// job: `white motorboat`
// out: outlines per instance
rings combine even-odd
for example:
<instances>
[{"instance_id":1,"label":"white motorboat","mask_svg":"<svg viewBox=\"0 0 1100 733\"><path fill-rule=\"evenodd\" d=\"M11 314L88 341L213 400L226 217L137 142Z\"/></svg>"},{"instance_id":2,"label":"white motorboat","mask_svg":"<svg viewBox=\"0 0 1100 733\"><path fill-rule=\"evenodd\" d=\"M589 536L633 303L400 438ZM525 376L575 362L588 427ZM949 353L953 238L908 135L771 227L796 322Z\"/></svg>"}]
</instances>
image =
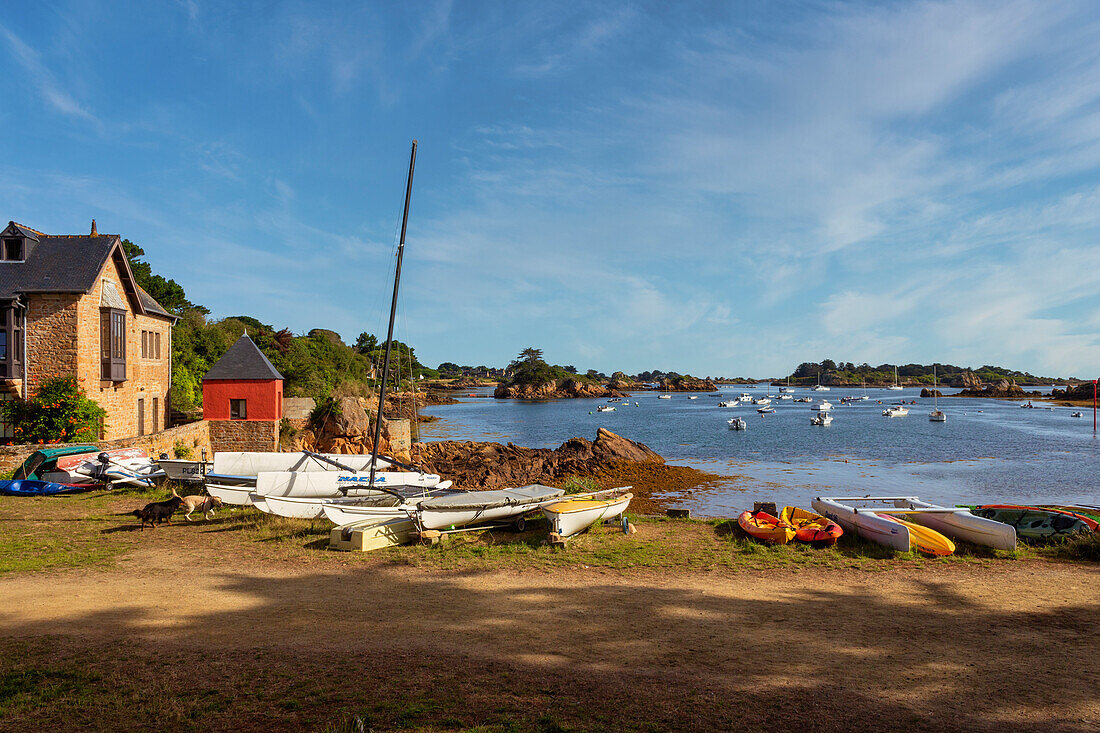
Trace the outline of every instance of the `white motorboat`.
<instances>
[{"instance_id":1,"label":"white motorboat","mask_svg":"<svg viewBox=\"0 0 1100 733\"><path fill-rule=\"evenodd\" d=\"M809 396L804 397L796 398L792 401L802 403L813 403L813 398Z\"/></svg>"},{"instance_id":2,"label":"white motorboat","mask_svg":"<svg viewBox=\"0 0 1100 733\"><path fill-rule=\"evenodd\" d=\"M1078 412L1073 412L1070 417L1076 418L1080 418L1083 416L1081 412L1077 411Z\"/></svg>"},{"instance_id":3,"label":"white motorboat","mask_svg":"<svg viewBox=\"0 0 1100 733\"><path fill-rule=\"evenodd\" d=\"M765 414L775 413L776 412L775 408L768 405L758 408L758 413Z\"/></svg>"},{"instance_id":4,"label":"white motorboat","mask_svg":"<svg viewBox=\"0 0 1100 733\"><path fill-rule=\"evenodd\" d=\"M168 480L183 482L195 482L200 483L204 481L206 474L212 471L213 465L212 461L158 458L156 462L165 473Z\"/></svg>"},{"instance_id":5,"label":"white motorboat","mask_svg":"<svg viewBox=\"0 0 1100 733\"><path fill-rule=\"evenodd\" d=\"M821 412L811 417L811 424L817 426L827 426L831 424L833 420L832 416L825 412Z\"/></svg>"},{"instance_id":6,"label":"white motorboat","mask_svg":"<svg viewBox=\"0 0 1100 733\"><path fill-rule=\"evenodd\" d=\"M728 426L730 430L747 430L747 424L745 420L739 417L734 417L736 418L731 418L728 422Z\"/></svg>"},{"instance_id":7,"label":"white motorboat","mask_svg":"<svg viewBox=\"0 0 1100 733\"><path fill-rule=\"evenodd\" d=\"M671 395L667 394L660 394L659 396L658 394L658 399L671 399Z\"/></svg>"},{"instance_id":8,"label":"white motorboat","mask_svg":"<svg viewBox=\"0 0 1100 733\"><path fill-rule=\"evenodd\" d=\"M736 400L730 401L723 401L718 403L718 407L723 408L730 408L739 406L740 402Z\"/></svg>"},{"instance_id":9,"label":"white motorboat","mask_svg":"<svg viewBox=\"0 0 1100 733\"><path fill-rule=\"evenodd\" d=\"M845 505L832 498L818 497L812 500L811 505L816 512L840 524L845 532L853 532L866 539L903 552L909 552L911 548L909 531L907 527L892 520L870 513L857 512L856 508Z\"/></svg>"},{"instance_id":10,"label":"white motorboat","mask_svg":"<svg viewBox=\"0 0 1100 733\"><path fill-rule=\"evenodd\" d=\"M826 400L823 400L819 403L814 405L811 409L817 412L822 413L826 413L833 409L833 405Z\"/></svg>"},{"instance_id":11,"label":"white motorboat","mask_svg":"<svg viewBox=\"0 0 1100 733\"><path fill-rule=\"evenodd\" d=\"M831 388L825 385L817 384L816 386L812 387L812 391L818 392L823 391L830 391Z\"/></svg>"},{"instance_id":12,"label":"white motorboat","mask_svg":"<svg viewBox=\"0 0 1100 733\"><path fill-rule=\"evenodd\" d=\"M739 400L743 402L749 402L753 399L751 394L742 392L739 396Z\"/></svg>"},{"instance_id":13,"label":"white motorboat","mask_svg":"<svg viewBox=\"0 0 1100 733\"><path fill-rule=\"evenodd\" d=\"M763 397L759 398L753 399L752 403L756 405L768 405L771 403L771 399L767 397Z\"/></svg>"},{"instance_id":14,"label":"white motorboat","mask_svg":"<svg viewBox=\"0 0 1100 733\"><path fill-rule=\"evenodd\" d=\"M601 405L597 407L597 412L611 412L616 410L615 406L607 405Z\"/></svg>"},{"instance_id":15,"label":"white motorboat","mask_svg":"<svg viewBox=\"0 0 1100 733\"><path fill-rule=\"evenodd\" d=\"M562 537L569 537L586 529L597 522L610 520L622 515L632 499L632 494L621 490L612 490L618 493L603 498L597 495L587 499L581 499L569 497L542 506L542 510L550 525L550 532Z\"/></svg>"},{"instance_id":16,"label":"white motorboat","mask_svg":"<svg viewBox=\"0 0 1100 733\"><path fill-rule=\"evenodd\" d=\"M882 415L893 418L894 417L900 417L908 415L909 409L901 405L892 405L882 411Z\"/></svg>"},{"instance_id":17,"label":"white motorboat","mask_svg":"<svg viewBox=\"0 0 1100 733\"><path fill-rule=\"evenodd\" d=\"M564 495L564 490L535 484L518 488L489 491L474 491L425 500L418 505L417 515L421 526L427 529L441 529L515 518L539 508L548 501Z\"/></svg>"},{"instance_id":18,"label":"white motorboat","mask_svg":"<svg viewBox=\"0 0 1100 733\"><path fill-rule=\"evenodd\" d=\"M1004 523L974 515L969 510L952 507L943 507L921 501L915 497L899 497L893 499L894 506L899 509L924 510L941 510L939 511L922 511L902 514L904 519L937 531L948 537L1003 550L1011 550L1016 548L1016 531L1014 527Z\"/></svg>"},{"instance_id":19,"label":"white motorboat","mask_svg":"<svg viewBox=\"0 0 1100 733\"><path fill-rule=\"evenodd\" d=\"M886 389L893 391L899 391L903 389L898 382L898 377L897 368L895 365L894 369L895 373L895 384L886 387Z\"/></svg>"},{"instance_id":20,"label":"white motorboat","mask_svg":"<svg viewBox=\"0 0 1100 733\"><path fill-rule=\"evenodd\" d=\"M777 400L786 401L793 400L793 396L788 393L783 393L777 396Z\"/></svg>"}]
</instances>

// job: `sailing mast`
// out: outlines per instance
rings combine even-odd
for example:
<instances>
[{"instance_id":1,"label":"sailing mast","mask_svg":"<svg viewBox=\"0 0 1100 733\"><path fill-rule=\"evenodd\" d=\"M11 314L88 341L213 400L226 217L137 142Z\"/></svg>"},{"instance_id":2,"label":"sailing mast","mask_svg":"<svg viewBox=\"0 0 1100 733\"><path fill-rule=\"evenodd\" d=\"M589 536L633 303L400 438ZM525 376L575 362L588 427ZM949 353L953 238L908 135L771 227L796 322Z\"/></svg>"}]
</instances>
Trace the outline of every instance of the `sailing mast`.
<instances>
[{"instance_id":1,"label":"sailing mast","mask_svg":"<svg viewBox=\"0 0 1100 733\"><path fill-rule=\"evenodd\" d=\"M413 140L412 145L402 223L396 263L395 277L390 312L381 384L377 409L368 487L373 487L381 434L386 386L389 370L400 278L405 240L417 146L417 141Z\"/></svg>"}]
</instances>

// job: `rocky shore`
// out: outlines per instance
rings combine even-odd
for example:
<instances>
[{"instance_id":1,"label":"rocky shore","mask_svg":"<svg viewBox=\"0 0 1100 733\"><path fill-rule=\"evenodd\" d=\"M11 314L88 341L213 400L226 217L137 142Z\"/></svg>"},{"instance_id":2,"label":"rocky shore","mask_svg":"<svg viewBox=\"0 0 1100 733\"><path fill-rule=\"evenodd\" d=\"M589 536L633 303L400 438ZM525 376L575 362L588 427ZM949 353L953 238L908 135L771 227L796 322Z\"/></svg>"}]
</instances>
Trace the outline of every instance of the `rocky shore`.
<instances>
[{"instance_id":1,"label":"rocky shore","mask_svg":"<svg viewBox=\"0 0 1100 733\"><path fill-rule=\"evenodd\" d=\"M657 493L689 490L720 478L691 468L666 465L664 458L644 445L600 428L594 441L579 437L572 438L556 449L530 448L493 442L445 441L414 444L412 459L417 466L452 480L457 487L467 489L493 489L537 483L559 486L570 477L589 478L602 488L629 485L634 487L633 510L643 513L660 512L660 500L652 496Z\"/></svg>"},{"instance_id":2,"label":"rocky shore","mask_svg":"<svg viewBox=\"0 0 1100 733\"><path fill-rule=\"evenodd\" d=\"M596 383L583 382L575 379L566 379L559 382L551 381L541 384L517 385L500 384L494 392L494 397L501 399L524 399L529 400L575 398L604 398L623 397L623 393Z\"/></svg>"},{"instance_id":3,"label":"rocky shore","mask_svg":"<svg viewBox=\"0 0 1100 733\"><path fill-rule=\"evenodd\" d=\"M659 391L706 392L713 392L719 390L717 385L713 380L696 378L689 375L685 375L672 378L665 378L659 382Z\"/></svg>"},{"instance_id":4,"label":"rocky shore","mask_svg":"<svg viewBox=\"0 0 1100 733\"><path fill-rule=\"evenodd\" d=\"M1039 391L1027 392L1017 385L1015 381L1002 380L994 384L981 386L980 381L978 386L965 388L960 392L951 396L956 397L966 397L1012 399L1016 399L1028 397L1042 397Z\"/></svg>"}]
</instances>

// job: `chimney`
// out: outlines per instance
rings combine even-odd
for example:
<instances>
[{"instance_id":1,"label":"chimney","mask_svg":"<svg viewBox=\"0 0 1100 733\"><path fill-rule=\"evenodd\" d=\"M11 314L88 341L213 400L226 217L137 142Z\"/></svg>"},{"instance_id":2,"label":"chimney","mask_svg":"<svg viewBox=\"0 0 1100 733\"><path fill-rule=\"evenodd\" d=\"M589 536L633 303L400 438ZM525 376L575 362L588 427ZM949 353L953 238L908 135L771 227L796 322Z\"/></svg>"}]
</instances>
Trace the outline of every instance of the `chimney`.
<instances>
[{"instance_id":1,"label":"chimney","mask_svg":"<svg viewBox=\"0 0 1100 733\"><path fill-rule=\"evenodd\" d=\"M91 225L91 229L90 236L98 236L98 234L95 220L93 218Z\"/></svg>"}]
</instances>

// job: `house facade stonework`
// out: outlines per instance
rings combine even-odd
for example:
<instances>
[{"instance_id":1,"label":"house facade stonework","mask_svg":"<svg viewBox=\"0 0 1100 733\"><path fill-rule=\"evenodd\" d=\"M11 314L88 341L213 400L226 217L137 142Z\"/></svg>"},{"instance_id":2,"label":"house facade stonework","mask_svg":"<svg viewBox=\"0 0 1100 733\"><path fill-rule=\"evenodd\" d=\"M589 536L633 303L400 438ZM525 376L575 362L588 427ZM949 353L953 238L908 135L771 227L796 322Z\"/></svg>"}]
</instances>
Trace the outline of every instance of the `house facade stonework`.
<instances>
[{"instance_id":1,"label":"house facade stonework","mask_svg":"<svg viewBox=\"0 0 1100 733\"><path fill-rule=\"evenodd\" d=\"M107 441L163 431L169 409L172 326L176 319L136 284L118 235L99 235L94 229L89 236L51 236L12 222L0 233L0 394L7 399L30 395L43 380L60 375L75 375L88 396L107 411L101 438Z\"/></svg>"}]
</instances>

